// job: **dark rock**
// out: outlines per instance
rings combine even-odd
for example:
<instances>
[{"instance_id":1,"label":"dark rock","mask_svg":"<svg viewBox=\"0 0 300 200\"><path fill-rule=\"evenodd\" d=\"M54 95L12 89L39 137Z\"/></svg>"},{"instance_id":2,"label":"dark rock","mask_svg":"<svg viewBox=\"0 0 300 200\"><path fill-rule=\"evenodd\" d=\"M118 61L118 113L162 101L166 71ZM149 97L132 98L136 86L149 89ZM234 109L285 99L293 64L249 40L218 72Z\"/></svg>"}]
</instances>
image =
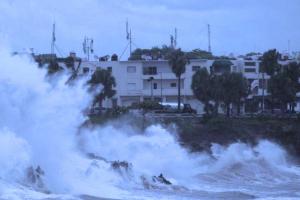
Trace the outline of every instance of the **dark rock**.
<instances>
[{"instance_id":1,"label":"dark rock","mask_svg":"<svg viewBox=\"0 0 300 200\"><path fill-rule=\"evenodd\" d=\"M172 185L172 183L163 176L163 174L158 175L160 176L153 176L152 178L153 182L156 182L161 183L167 185Z\"/></svg>"},{"instance_id":2,"label":"dark rock","mask_svg":"<svg viewBox=\"0 0 300 200\"><path fill-rule=\"evenodd\" d=\"M43 177L45 174L45 173L40 166L37 166L37 167L35 170L32 166L27 169L27 183L28 183L35 189L39 191L46 192L44 193L49 193L49 192L46 188L43 181Z\"/></svg>"},{"instance_id":3,"label":"dark rock","mask_svg":"<svg viewBox=\"0 0 300 200\"><path fill-rule=\"evenodd\" d=\"M131 164L127 163L129 162L123 161L112 161L111 163L111 167L114 169L125 169L127 171L131 168Z\"/></svg>"}]
</instances>

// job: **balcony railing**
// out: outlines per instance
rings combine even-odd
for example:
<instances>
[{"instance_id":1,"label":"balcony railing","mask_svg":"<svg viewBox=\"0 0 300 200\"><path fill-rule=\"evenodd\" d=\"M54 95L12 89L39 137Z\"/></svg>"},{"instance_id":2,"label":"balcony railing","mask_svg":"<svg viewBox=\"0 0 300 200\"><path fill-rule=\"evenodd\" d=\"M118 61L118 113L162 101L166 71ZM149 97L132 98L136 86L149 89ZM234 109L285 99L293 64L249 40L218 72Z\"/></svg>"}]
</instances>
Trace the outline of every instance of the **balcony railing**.
<instances>
[{"instance_id":1,"label":"balcony railing","mask_svg":"<svg viewBox=\"0 0 300 200\"><path fill-rule=\"evenodd\" d=\"M143 79L150 79L148 78L152 77L157 80L164 79L177 79L177 78L174 73L159 73L155 75L143 75ZM185 78L185 74L184 73L181 77L181 79L184 79Z\"/></svg>"}]
</instances>

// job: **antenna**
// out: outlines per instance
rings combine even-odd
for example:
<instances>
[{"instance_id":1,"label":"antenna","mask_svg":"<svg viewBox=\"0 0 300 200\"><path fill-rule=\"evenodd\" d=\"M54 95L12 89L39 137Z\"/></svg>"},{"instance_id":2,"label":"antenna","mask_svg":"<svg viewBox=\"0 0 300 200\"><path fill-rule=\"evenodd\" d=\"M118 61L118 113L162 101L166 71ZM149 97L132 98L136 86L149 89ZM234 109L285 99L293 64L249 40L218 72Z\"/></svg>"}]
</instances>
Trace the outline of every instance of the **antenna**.
<instances>
[{"instance_id":1,"label":"antenna","mask_svg":"<svg viewBox=\"0 0 300 200\"><path fill-rule=\"evenodd\" d=\"M52 34L51 49L51 54L54 54L54 50L56 38L55 33L55 21L53 24L52 30Z\"/></svg>"},{"instance_id":2,"label":"antenna","mask_svg":"<svg viewBox=\"0 0 300 200\"><path fill-rule=\"evenodd\" d=\"M87 56L87 60L89 61L90 56L91 55L89 54L94 52L93 46L94 40L91 38L89 38L85 36L84 38L83 45L83 50L84 54L88 55Z\"/></svg>"},{"instance_id":3,"label":"antenna","mask_svg":"<svg viewBox=\"0 0 300 200\"><path fill-rule=\"evenodd\" d=\"M126 38L128 41L130 37L129 34L129 30L128 19L126 19Z\"/></svg>"},{"instance_id":4,"label":"antenna","mask_svg":"<svg viewBox=\"0 0 300 200\"><path fill-rule=\"evenodd\" d=\"M174 42L174 46L176 49L177 43L177 28L175 28L175 31L174 36L175 34Z\"/></svg>"},{"instance_id":5,"label":"antenna","mask_svg":"<svg viewBox=\"0 0 300 200\"><path fill-rule=\"evenodd\" d=\"M173 35L170 35L170 44L171 48L174 48L174 39Z\"/></svg>"},{"instance_id":6,"label":"antenna","mask_svg":"<svg viewBox=\"0 0 300 200\"><path fill-rule=\"evenodd\" d=\"M129 37L130 43L129 41L130 45L130 56L132 53L132 33L130 28L130 33Z\"/></svg>"},{"instance_id":7,"label":"antenna","mask_svg":"<svg viewBox=\"0 0 300 200\"><path fill-rule=\"evenodd\" d=\"M211 37L210 39L211 35L210 28L210 24L207 25L208 29L208 52L211 52Z\"/></svg>"},{"instance_id":8,"label":"antenna","mask_svg":"<svg viewBox=\"0 0 300 200\"><path fill-rule=\"evenodd\" d=\"M129 28L128 18L127 20L126 18L126 40L129 40L130 55L131 57L132 51L132 33L131 28Z\"/></svg>"}]
</instances>

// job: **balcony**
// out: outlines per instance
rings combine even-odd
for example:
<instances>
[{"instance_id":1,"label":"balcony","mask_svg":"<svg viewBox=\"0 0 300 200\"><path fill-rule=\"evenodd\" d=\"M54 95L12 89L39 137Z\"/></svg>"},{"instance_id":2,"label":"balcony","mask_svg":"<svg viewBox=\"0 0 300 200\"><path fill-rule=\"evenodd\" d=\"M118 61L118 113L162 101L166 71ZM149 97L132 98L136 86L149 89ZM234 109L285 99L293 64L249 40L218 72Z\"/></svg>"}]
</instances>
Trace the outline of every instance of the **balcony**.
<instances>
[{"instance_id":1,"label":"balcony","mask_svg":"<svg viewBox=\"0 0 300 200\"><path fill-rule=\"evenodd\" d=\"M163 87L162 91L159 87L158 89L153 89L153 96L161 96L162 93L162 96L177 96L178 92L178 89L177 88L171 89L164 89ZM187 95L194 95L191 93L193 92L189 90L187 91L182 88L181 90L181 94L182 96ZM151 89L144 89L142 92L143 96L151 96Z\"/></svg>"},{"instance_id":2,"label":"balcony","mask_svg":"<svg viewBox=\"0 0 300 200\"><path fill-rule=\"evenodd\" d=\"M144 75L141 77L145 80L150 79L148 78L152 77L156 80L164 79L168 79L172 80L177 79L177 78L174 73L158 73L155 75ZM185 78L185 74L182 74L181 79L184 79Z\"/></svg>"}]
</instances>

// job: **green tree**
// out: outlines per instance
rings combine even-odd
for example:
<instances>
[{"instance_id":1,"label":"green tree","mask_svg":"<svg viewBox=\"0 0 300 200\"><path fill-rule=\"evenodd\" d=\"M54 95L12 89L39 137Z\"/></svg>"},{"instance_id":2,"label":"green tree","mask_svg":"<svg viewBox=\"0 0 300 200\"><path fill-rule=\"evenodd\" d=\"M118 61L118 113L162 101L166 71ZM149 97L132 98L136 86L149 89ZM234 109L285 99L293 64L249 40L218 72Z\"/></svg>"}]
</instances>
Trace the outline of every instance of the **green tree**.
<instances>
[{"instance_id":1,"label":"green tree","mask_svg":"<svg viewBox=\"0 0 300 200\"><path fill-rule=\"evenodd\" d=\"M270 78L268 87L271 94L274 98L276 100L280 103L282 112L286 111L287 105L287 104L292 103L295 101L296 94L296 90L293 86L293 84L292 80L288 77L286 72L280 72Z\"/></svg>"},{"instance_id":2,"label":"green tree","mask_svg":"<svg viewBox=\"0 0 300 200\"><path fill-rule=\"evenodd\" d=\"M178 83L177 85L178 89L178 97L177 95L178 101L178 110L180 110L181 96L181 77L184 72L185 74L186 66L189 62L189 61L184 52L179 48L180 49L175 49L169 54L168 58L168 62L172 69L172 72L176 75Z\"/></svg>"},{"instance_id":3,"label":"green tree","mask_svg":"<svg viewBox=\"0 0 300 200\"><path fill-rule=\"evenodd\" d=\"M269 75L270 76L274 75L274 74L280 70L280 66L278 62L279 57L280 59L280 54L278 53L276 49L273 49L268 51L263 54L261 63L260 67L261 67L260 71Z\"/></svg>"},{"instance_id":4,"label":"green tree","mask_svg":"<svg viewBox=\"0 0 300 200\"><path fill-rule=\"evenodd\" d=\"M111 57L111 61L118 61L118 55L117 54L113 54Z\"/></svg>"},{"instance_id":5,"label":"green tree","mask_svg":"<svg viewBox=\"0 0 300 200\"><path fill-rule=\"evenodd\" d=\"M105 69L97 69L93 74L91 78L88 82L88 83L90 86L90 90L94 90L100 86L101 85L102 87L99 93L94 97L93 106L97 103L99 103L100 107L102 107L102 103L105 98L110 98L114 96L116 92L116 91L112 88L116 86L115 78L112 76L111 72Z\"/></svg>"},{"instance_id":6,"label":"green tree","mask_svg":"<svg viewBox=\"0 0 300 200\"><path fill-rule=\"evenodd\" d=\"M213 74L211 74L210 77L210 93L211 99L214 103L214 114L217 115L218 115L218 111L220 103L221 102L222 102L224 94L223 87L223 79L224 77L219 75Z\"/></svg>"},{"instance_id":7,"label":"green tree","mask_svg":"<svg viewBox=\"0 0 300 200\"><path fill-rule=\"evenodd\" d=\"M71 70L71 71L75 71L75 58L71 56L67 56L69 57L64 58L64 62L67 68Z\"/></svg>"},{"instance_id":8,"label":"green tree","mask_svg":"<svg viewBox=\"0 0 300 200\"><path fill-rule=\"evenodd\" d=\"M211 73L214 74L218 74L228 72L232 71L231 70L231 66L234 64L229 60L219 59L221 60L215 60L212 65L211 68Z\"/></svg>"},{"instance_id":9,"label":"green tree","mask_svg":"<svg viewBox=\"0 0 300 200\"><path fill-rule=\"evenodd\" d=\"M211 52L208 52L203 50L197 49L195 49L191 51L186 53L187 57L190 59L213 59L213 56Z\"/></svg>"},{"instance_id":10,"label":"green tree","mask_svg":"<svg viewBox=\"0 0 300 200\"><path fill-rule=\"evenodd\" d=\"M294 108L296 99L297 92L299 92L300 86L299 87L300 68L300 64L295 63L297 62L292 62L285 66L282 66L280 72L279 72L272 76L269 82L268 88L270 92L273 99L280 103L282 111L286 111L287 105L289 105L289 110L294 112Z\"/></svg>"},{"instance_id":11,"label":"green tree","mask_svg":"<svg viewBox=\"0 0 300 200\"><path fill-rule=\"evenodd\" d=\"M262 109L264 112L264 108L265 90L266 86L264 85L266 84L265 77L265 73L271 77L280 70L280 66L278 62L279 57L280 59L280 54L278 53L276 49L271 49L263 54L261 63L260 64L260 72L262 72L262 79L263 83L262 88ZM271 93L271 109L273 113L273 111L274 97Z\"/></svg>"},{"instance_id":12,"label":"green tree","mask_svg":"<svg viewBox=\"0 0 300 200\"><path fill-rule=\"evenodd\" d=\"M62 71L64 69L60 66L59 66L58 62L55 60L51 60L48 65L48 75L51 75L58 72Z\"/></svg>"},{"instance_id":13,"label":"green tree","mask_svg":"<svg viewBox=\"0 0 300 200\"><path fill-rule=\"evenodd\" d=\"M233 82L233 91L234 89L233 103L236 104L237 108L237 114L240 115L240 111L242 99L247 97L249 93L249 88L247 79L244 78L242 73L231 73L231 78Z\"/></svg>"},{"instance_id":14,"label":"green tree","mask_svg":"<svg viewBox=\"0 0 300 200\"><path fill-rule=\"evenodd\" d=\"M192 80L191 88L195 97L204 104L204 109L206 113L206 114L210 114L210 106L209 102L211 99L211 89L210 82L211 84L210 76L206 68L202 68L199 70L193 75Z\"/></svg>"},{"instance_id":15,"label":"green tree","mask_svg":"<svg viewBox=\"0 0 300 200\"><path fill-rule=\"evenodd\" d=\"M248 92L248 86L247 81L243 76L241 73L229 73L227 72L221 75L222 91L223 91L222 96L222 100L225 104L226 112L227 117L230 117L230 106L234 103L237 107L238 114L240 114L240 112L241 100L247 96Z\"/></svg>"}]
</instances>

